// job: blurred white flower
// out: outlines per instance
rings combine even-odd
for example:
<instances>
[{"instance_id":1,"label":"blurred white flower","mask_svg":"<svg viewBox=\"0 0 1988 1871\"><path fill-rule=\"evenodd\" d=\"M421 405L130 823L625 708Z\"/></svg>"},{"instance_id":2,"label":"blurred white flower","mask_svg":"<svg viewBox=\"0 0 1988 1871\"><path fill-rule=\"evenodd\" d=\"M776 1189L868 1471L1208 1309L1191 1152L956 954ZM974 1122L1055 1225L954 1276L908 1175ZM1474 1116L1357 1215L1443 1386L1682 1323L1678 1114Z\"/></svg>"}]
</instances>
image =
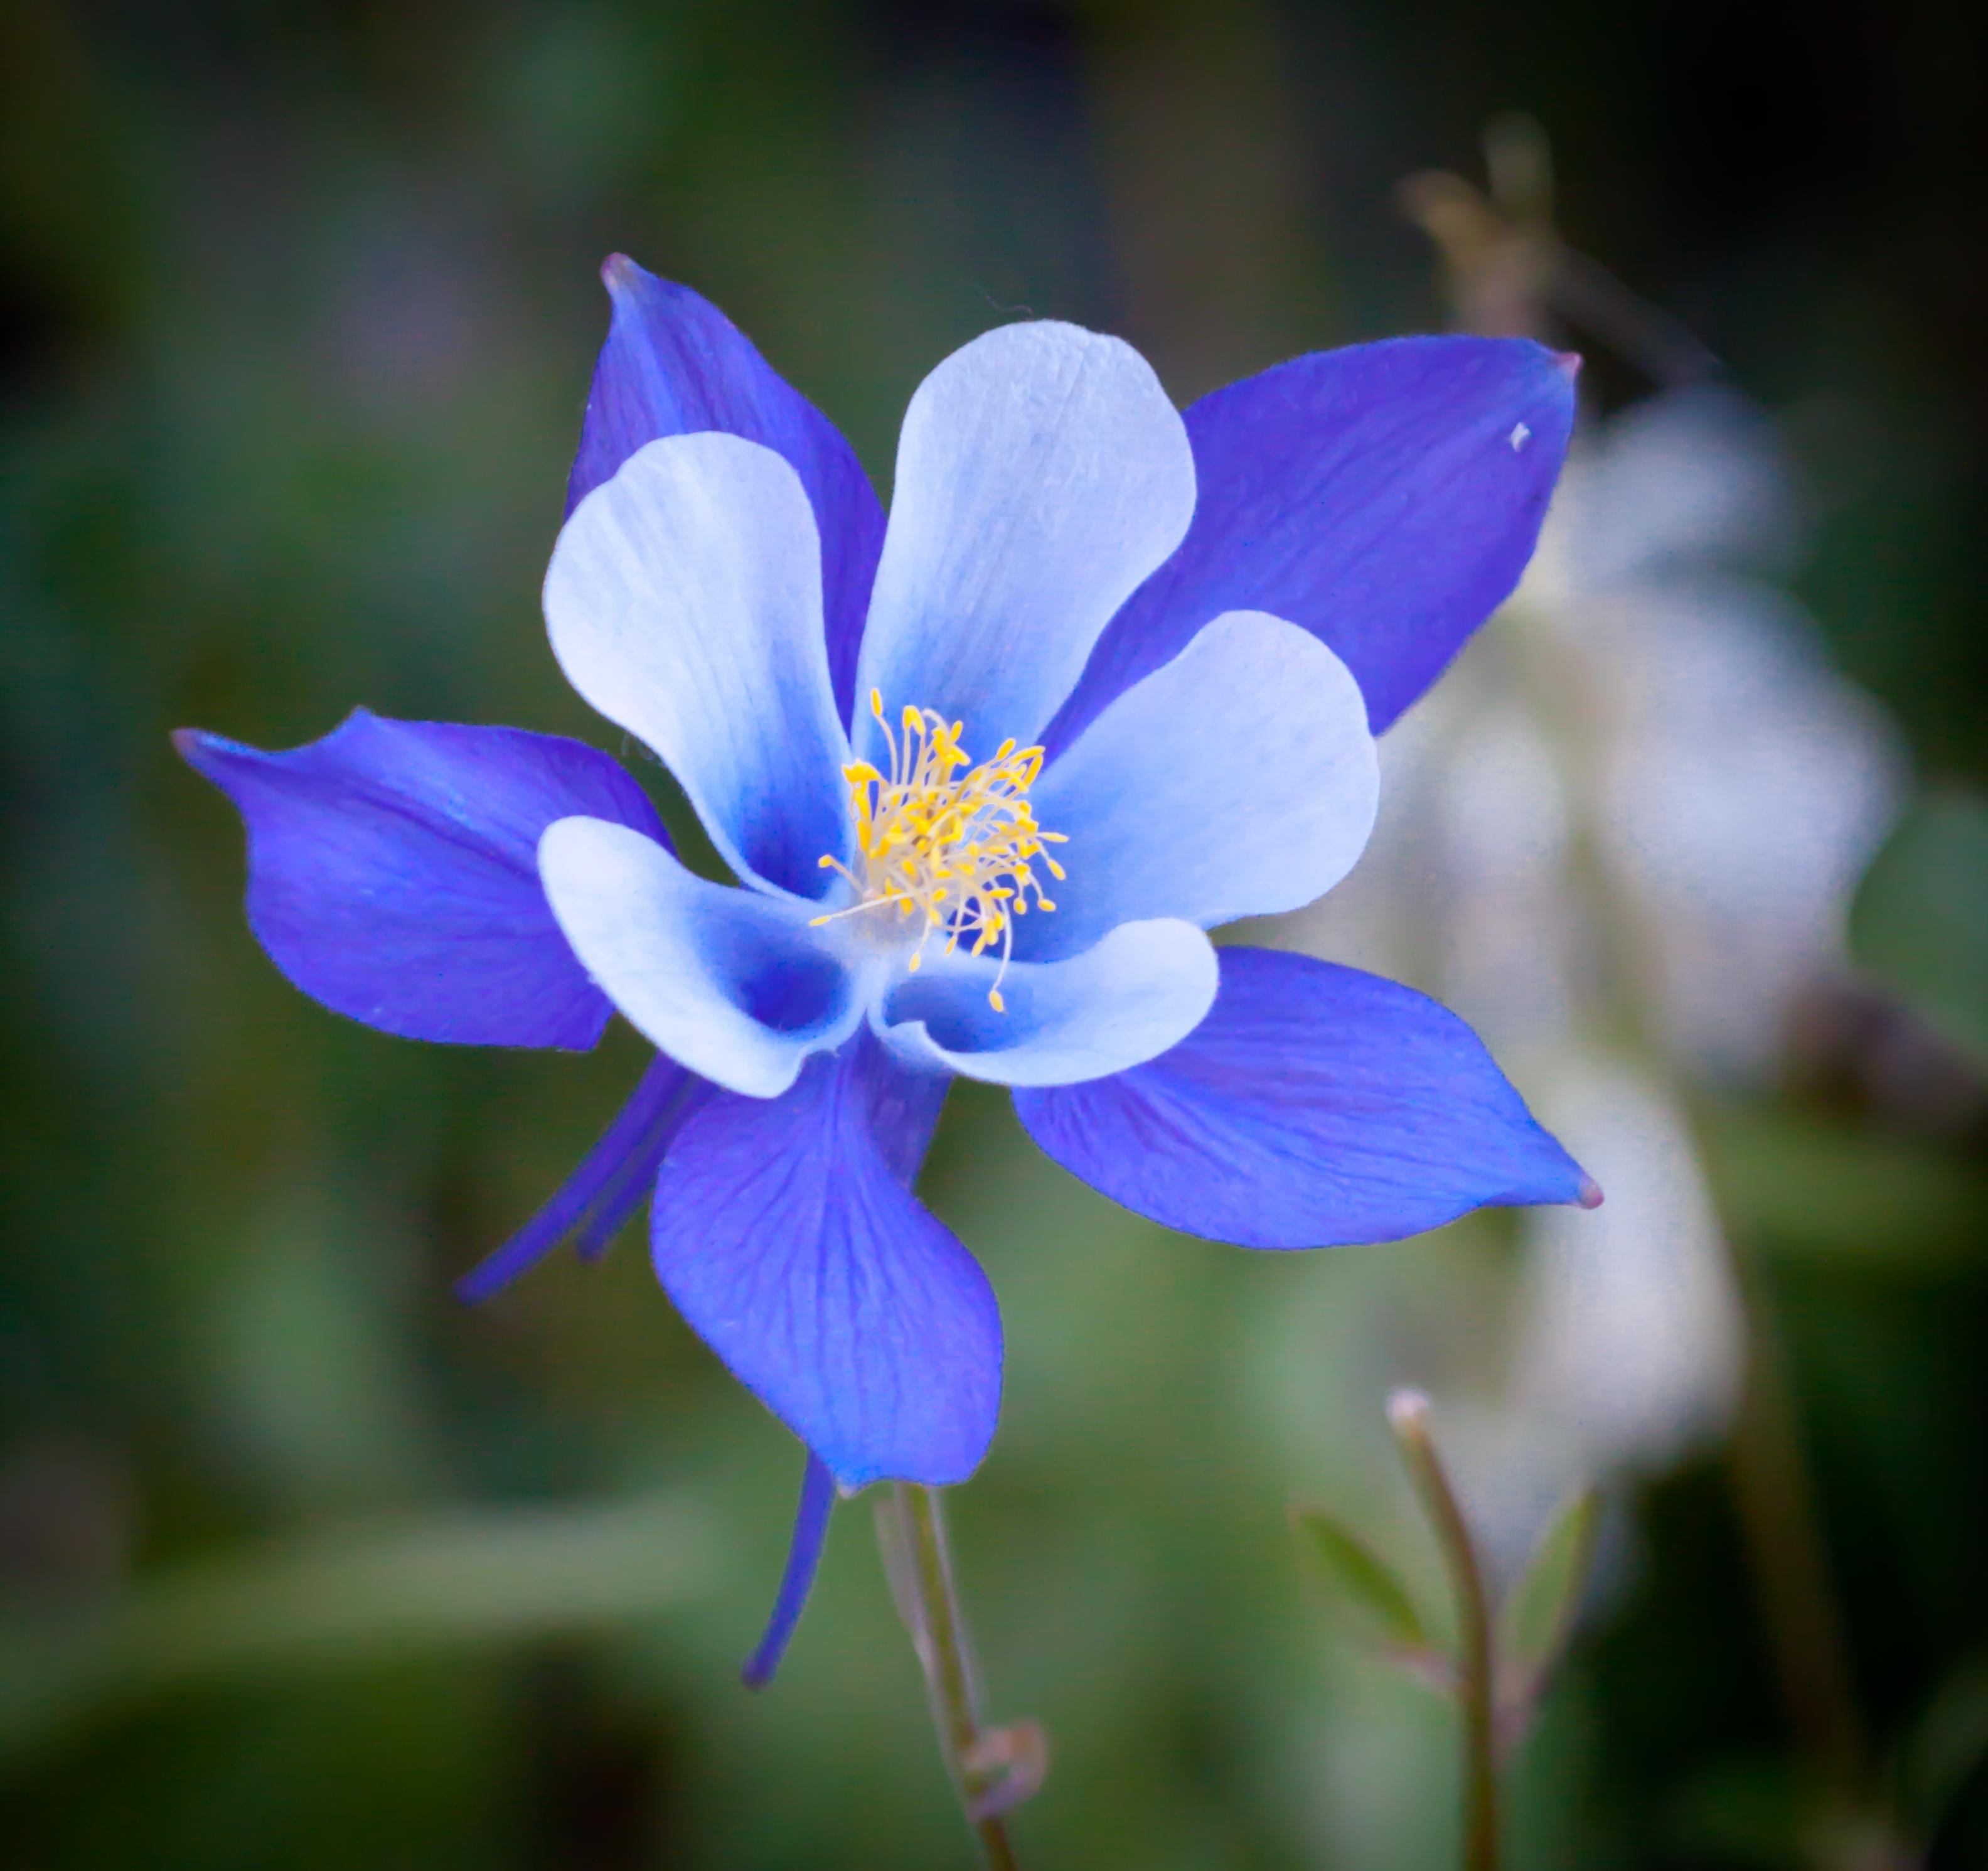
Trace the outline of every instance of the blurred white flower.
<instances>
[{"instance_id":1,"label":"blurred white flower","mask_svg":"<svg viewBox=\"0 0 1988 1871\"><path fill-rule=\"evenodd\" d=\"M1743 1327L1718 1220L1683 1115L1647 1074L1598 1059L1572 1059L1536 1095L1535 1105L1550 1121L1576 1122L1609 1200L1573 1228L1543 1210L1526 1215L1526 1254L1512 1366L1514 1409L1568 1446L1574 1466L1595 1473L1616 1464L1660 1467L1722 1426L1738 1395Z\"/></svg>"},{"instance_id":2,"label":"blurred white flower","mask_svg":"<svg viewBox=\"0 0 1988 1871\"><path fill-rule=\"evenodd\" d=\"M1579 669L1594 752L1594 831L1603 856L1641 919L1644 961L1667 1043L1687 1061L1726 1075L1757 1075L1777 1057L1791 1002L1842 967L1850 894L1902 806L1905 772L1897 736L1875 702L1830 668L1806 614L1757 573L1787 565L1799 543L1798 511L1771 424L1733 394L1701 387L1658 397L1628 412L1576 455L1516 612Z\"/></svg>"},{"instance_id":3,"label":"blurred white flower","mask_svg":"<svg viewBox=\"0 0 1988 1871\"><path fill-rule=\"evenodd\" d=\"M1773 419L1737 392L1699 384L1646 398L1583 437L1556 499L1550 532L1532 567L1533 581L1559 579L1558 602L1659 580L1669 571L1714 563L1770 573L1788 570L1798 559L1806 527L1792 474Z\"/></svg>"},{"instance_id":4,"label":"blurred white flower","mask_svg":"<svg viewBox=\"0 0 1988 1871\"><path fill-rule=\"evenodd\" d=\"M1770 579L1795 563L1800 513L1771 421L1733 394L1701 387L1653 397L1577 445L1525 584L1449 679L1384 740L1381 827L1367 861L1329 901L1274 928L1270 938L1416 980L1476 1024L1607 1192L1601 1210L1529 1213L1499 1391L1421 1373L1447 1400L1445 1438L1479 1525L1499 1563L1515 1563L1560 1492L1614 1470L1663 1467L1723 1429L1739 1390L1744 1333L1730 1261L1669 1067L1725 1077L1762 1075L1775 1064L1793 1003L1842 968L1849 895L1901 807L1905 775L1895 735L1875 702L1829 668L1808 617ZM1626 1027L1655 1043L1641 1064L1608 1050Z\"/></svg>"}]
</instances>

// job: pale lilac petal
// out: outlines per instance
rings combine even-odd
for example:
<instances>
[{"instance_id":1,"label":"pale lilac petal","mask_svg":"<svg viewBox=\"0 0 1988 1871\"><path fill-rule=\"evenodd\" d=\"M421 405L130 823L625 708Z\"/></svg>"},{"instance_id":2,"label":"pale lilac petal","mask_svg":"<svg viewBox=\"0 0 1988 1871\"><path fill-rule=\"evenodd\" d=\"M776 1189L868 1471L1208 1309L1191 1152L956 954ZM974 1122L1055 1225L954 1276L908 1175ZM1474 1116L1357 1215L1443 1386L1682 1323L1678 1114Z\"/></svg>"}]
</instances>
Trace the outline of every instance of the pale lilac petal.
<instances>
[{"instance_id":1,"label":"pale lilac petal","mask_svg":"<svg viewBox=\"0 0 1988 1871\"><path fill-rule=\"evenodd\" d=\"M1069 841L1053 848L1067 875L1046 885L1055 908L1026 915L1017 926L1017 952L1035 961L1080 953L1124 922L1180 918L1203 927L1307 905L1337 883L1360 855L1373 825L1378 792L1378 760L1360 692L1343 662L1317 639L1294 625L1259 613L1236 612L1212 621L1172 661L1117 697L1074 745L1052 763L1032 793L1038 822Z\"/></svg>"},{"instance_id":2,"label":"pale lilac petal","mask_svg":"<svg viewBox=\"0 0 1988 1871\"><path fill-rule=\"evenodd\" d=\"M544 584L544 607L552 646L570 682L600 712L645 742L672 770L723 858L742 878L812 899L825 888L823 855L845 856L850 832L841 770L848 748L831 694L822 628L818 544L814 520L799 478L776 453L730 435L711 432L651 442L583 501L559 536Z\"/></svg>"},{"instance_id":3,"label":"pale lilac petal","mask_svg":"<svg viewBox=\"0 0 1988 1871\"><path fill-rule=\"evenodd\" d=\"M891 714L914 705L963 722L965 746L984 759L1006 737L1031 743L1069 692L1111 615L1185 536L1195 499L1192 458L1181 419L1147 363L1124 343L1060 323L1009 324L986 333L940 364L913 395L901 436L891 513L859 665L854 740L867 758L879 759L881 742L864 709L873 688Z\"/></svg>"},{"instance_id":4,"label":"pale lilac petal","mask_svg":"<svg viewBox=\"0 0 1988 1871\"><path fill-rule=\"evenodd\" d=\"M810 1055L839 1046L862 1018L856 983L836 953L808 925L807 905L695 877L659 844L620 825L574 817L549 827L540 842L539 863L546 892L561 929L587 969L621 1013L659 1049L706 1079L755 1098L774 1098L790 1087Z\"/></svg>"},{"instance_id":5,"label":"pale lilac petal","mask_svg":"<svg viewBox=\"0 0 1988 1871\"><path fill-rule=\"evenodd\" d=\"M822 580L827 653L841 719L848 721L854 670L884 529L882 509L858 459L834 425L780 377L723 313L692 290L651 275L625 256L615 255L601 269L612 303L612 324L596 370L568 492L567 513L645 444L664 436L710 431L726 432L775 450L795 469L808 495L822 543Z\"/></svg>"}]
</instances>

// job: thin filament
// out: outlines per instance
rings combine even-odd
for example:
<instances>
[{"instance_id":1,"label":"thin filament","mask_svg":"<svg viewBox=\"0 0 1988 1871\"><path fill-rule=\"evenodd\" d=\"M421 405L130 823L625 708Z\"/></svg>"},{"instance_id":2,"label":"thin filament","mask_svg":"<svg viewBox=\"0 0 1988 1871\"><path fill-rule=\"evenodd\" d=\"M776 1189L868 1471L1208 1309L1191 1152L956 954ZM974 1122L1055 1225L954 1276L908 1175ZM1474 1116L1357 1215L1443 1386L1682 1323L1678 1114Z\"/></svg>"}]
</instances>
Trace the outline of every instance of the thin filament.
<instances>
[{"instance_id":1,"label":"thin filament","mask_svg":"<svg viewBox=\"0 0 1988 1871\"><path fill-rule=\"evenodd\" d=\"M1006 739L992 759L976 765L959 743L964 723L947 721L932 710L904 706L894 733L878 691L871 690L869 705L890 752L888 773L864 760L844 767L861 867L860 871L831 855L819 861L848 880L858 897L849 907L813 919L816 925L881 909L921 924L908 967L915 973L934 935L941 935L947 955L964 946L975 957L998 948L1000 962L988 1000L996 1011L1005 1010L999 987L1012 959L1015 923L1031 909L1053 912L1035 866L1060 881L1066 874L1046 847L1068 841L1039 826L1026 795L1040 774L1044 749Z\"/></svg>"}]
</instances>

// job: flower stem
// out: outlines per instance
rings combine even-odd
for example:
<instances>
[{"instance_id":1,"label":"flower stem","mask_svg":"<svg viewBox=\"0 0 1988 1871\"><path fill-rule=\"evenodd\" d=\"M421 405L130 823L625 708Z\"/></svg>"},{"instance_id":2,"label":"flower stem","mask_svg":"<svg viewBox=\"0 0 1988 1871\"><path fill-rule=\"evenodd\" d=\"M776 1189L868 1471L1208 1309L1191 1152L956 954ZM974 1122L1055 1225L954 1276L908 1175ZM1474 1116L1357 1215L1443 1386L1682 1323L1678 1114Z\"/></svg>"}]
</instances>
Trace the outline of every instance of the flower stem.
<instances>
[{"instance_id":1,"label":"flower stem","mask_svg":"<svg viewBox=\"0 0 1988 1871\"><path fill-rule=\"evenodd\" d=\"M1450 1572L1459 1608L1460 1649L1458 1691L1462 1718L1465 1760L1463 1871L1497 1871L1500 1855L1493 1620L1483 1572L1469 1529L1429 1431L1430 1400L1419 1391L1401 1389L1388 1398L1388 1415L1398 1448L1423 1500Z\"/></svg>"},{"instance_id":2,"label":"flower stem","mask_svg":"<svg viewBox=\"0 0 1988 1871\"><path fill-rule=\"evenodd\" d=\"M926 1677L931 1711L942 1751L989 1871L1018 1871L1002 1813L986 1810L986 1775L979 1761L982 1738L969 1636L955 1585L940 1491L918 1484L899 1482L877 1504L880 1541L892 1588Z\"/></svg>"}]
</instances>

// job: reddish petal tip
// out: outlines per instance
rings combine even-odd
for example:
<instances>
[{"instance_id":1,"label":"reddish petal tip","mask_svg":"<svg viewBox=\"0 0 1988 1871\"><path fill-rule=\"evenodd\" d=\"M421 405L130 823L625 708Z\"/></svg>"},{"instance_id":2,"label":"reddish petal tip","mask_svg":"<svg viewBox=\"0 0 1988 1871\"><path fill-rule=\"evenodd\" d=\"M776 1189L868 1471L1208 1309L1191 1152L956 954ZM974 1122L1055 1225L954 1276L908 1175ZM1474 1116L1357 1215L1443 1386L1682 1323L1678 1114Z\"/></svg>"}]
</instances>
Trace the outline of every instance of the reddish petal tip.
<instances>
[{"instance_id":1,"label":"reddish petal tip","mask_svg":"<svg viewBox=\"0 0 1988 1871\"><path fill-rule=\"evenodd\" d=\"M1601 1206L1604 1199L1604 1191L1591 1177L1584 1181L1577 1199L1579 1206L1586 1210L1592 1210Z\"/></svg>"},{"instance_id":2,"label":"reddish petal tip","mask_svg":"<svg viewBox=\"0 0 1988 1871\"><path fill-rule=\"evenodd\" d=\"M1570 381L1577 377L1584 361L1580 354L1570 351L1554 353L1557 363L1564 375Z\"/></svg>"}]
</instances>

